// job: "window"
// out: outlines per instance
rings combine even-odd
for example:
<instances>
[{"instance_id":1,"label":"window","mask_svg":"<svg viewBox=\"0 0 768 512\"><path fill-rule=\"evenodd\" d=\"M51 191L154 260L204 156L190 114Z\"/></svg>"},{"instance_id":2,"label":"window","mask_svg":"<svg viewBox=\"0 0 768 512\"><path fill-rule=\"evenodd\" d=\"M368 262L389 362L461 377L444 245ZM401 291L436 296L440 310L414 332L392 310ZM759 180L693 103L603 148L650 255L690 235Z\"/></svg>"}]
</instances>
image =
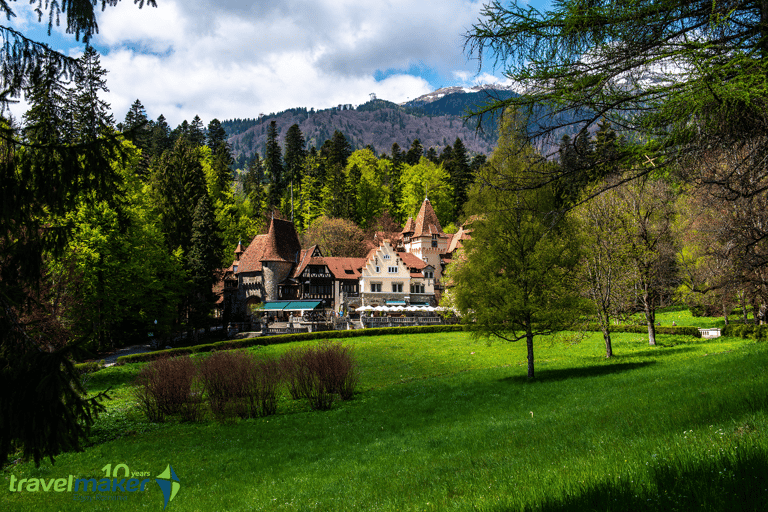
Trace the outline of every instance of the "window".
<instances>
[{"instance_id":1,"label":"window","mask_svg":"<svg viewBox=\"0 0 768 512\"><path fill-rule=\"evenodd\" d=\"M413 283L415 284L411 284L411 293L420 294L426 293L425 292L425 288L423 284L419 283Z\"/></svg>"},{"instance_id":2,"label":"window","mask_svg":"<svg viewBox=\"0 0 768 512\"><path fill-rule=\"evenodd\" d=\"M380 268L379 266L375 266L375 272L378 273L380 272Z\"/></svg>"},{"instance_id":3,"label":"window","mask_svg":"<svg viewBox=\"0 0 768 512\"><path fill-rule=\"evenodd\" d=\"M426 270L428 271L424 271L424 274L425 278L431 279L434 278L434 274L433 271Z\"/></svg>"},{"instance_id":4,"label":"window","mask_svg":"<svg viewBox=\"0 0 768 512\"><path fill-rule=\"evenodd\" d=\"M392 292L397 293L402 293L403 291L403 283L392 283Z\"/></svg>"},{"instance_id":5,"label":"window","mask_svg":"<svg viewBox=\"0 0 768 512\"><path fill-rule=\"evenodd\" d=\"M397 273L398 271L398 267L396 266L392 266L388 267L388 272L391 273Z\"/></svg>"},{"instance_id":6,"label":"window","mask_svg":"<svg viewBox=\"0 0 768 512\"><path fill-rule=\"evenodd\" d=\"M381 283L371 283L371 292L381 292Z\"/></svg>"},{"instance_id":7,"label":"window","mask_svg":"<svg viewBox=\"0 0 768 512\"><path fill-rule=\"evenodd\" d=\"M383 259L388 260L390 259L390 255L388 254L384 254L383 257Z\"/></svg>"}]
</instances>

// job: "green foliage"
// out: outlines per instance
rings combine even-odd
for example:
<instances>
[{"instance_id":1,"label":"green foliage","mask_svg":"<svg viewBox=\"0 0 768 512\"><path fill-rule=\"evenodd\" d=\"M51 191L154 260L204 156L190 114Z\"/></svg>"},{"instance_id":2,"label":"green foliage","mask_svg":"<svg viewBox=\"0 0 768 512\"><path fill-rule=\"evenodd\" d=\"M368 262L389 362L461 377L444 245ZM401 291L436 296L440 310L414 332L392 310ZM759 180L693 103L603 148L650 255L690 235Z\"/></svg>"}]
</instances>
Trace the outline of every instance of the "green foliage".
<instances>
[{"instance_id":1,"label":"green foliage","mask_svg":"<svg viewBox=\"0 0 768 512\"><path fill-rule=\"evenodd\" d=\"M186 278L181 264L166 248L157 216L141 182L131 172L132 166L124 168L115 163L117 173L122 176L123 181L117 193L125 205L119 211L105 201L99 201L92 194L84 193L77 208L68 214L66 222L74 228L63 256L51 265L53 274L59 280L66 280L71 271L81 278L66 285L63 292L72 298L72 305L60 313L74 335L89 342L94 350L122 345L138 336L144 337L155 318L164 326L170 322L185 286ZM125 143L123 150L127 154L134 154L130 161L135 165L138 157L132 145Z\"/></svg>"},{"instance_id":2,"label":"green foliage","mask_svg":"<svg viewBox=\"0 0 768 512\"><path fill-rule=\"evenodd\" d=\"M429 199L441 224L448 224L453 217L453 192L450 182L450 176L442 164L436 164L423 157L417 163L412 165L407 164L403 166L400 181L401 194L400 205L400 215L402 219L416 216L425 198Z\"/></svg>"},{"instance_id":3,"label":"green foliage","mask_svg":"<svg viewBox=\"0 0 768 512\"><path fill-rule=\"evenodd\" d=\"M480 115L499 113L512 106L531 116L526 142L553 148L559 141L550 139L554 133L594 133L598 123L607 121L627 134L626 144L615 161L626 178L656 173L659 166L685 162L691 171L683 179L694 181L704 177L697 163L717 148L727 147L732 155L756 144L763 149L768 126L765 116L768 80L766 71L768 40L764 22L768 7L760 2L726 2L663 0L644 0L632 2L564 0L540 9L521 3L490 2L481 10L481 18L466 35L468 53L501 65L506 75L527 90L526 94L492 102L475 111ZM537 184L545 184L564 177L560 169L539 175ZM757 171L763 164L744 157L740 174ZM718 184L724 191L740 181L733 175ZM647 162L658 156L656 163Z\"/></svg>"},{"instance_id":4,"label":"green foliage","mask_svg":"<svg viewBox=\"0 0 768 512\"><path fill-rule=\"evenodd\" d=\"M386 210L392 207L389 201L391 193L388 183L391 172L392 163L385 159L377 159L371 150L365 149L353 152L348 159L346 172L351 186L354 181L355 189L354 219L364 230L369 228L369 222L378 217ZM353 169L356 169L357 176L353 179Z\"/></svg>"},{"instance_id":5,"label":"green foliage","mask_svg":"<svg viewBox=\"0 0 768 512\"><path fill-rule=\"evenodd\" d=\"M31 107L24 117L25 126L20 130L3 119L0 124L3 135L0 147L0 196L3 200L0 215L0 384L0 462L19 449L23 457L33 457L36 463L65 449L78 449L100 407L97 398L87 399L77 381L78 374L67 360L73 347L61 348L61 342L68 342L67 328L56 315L58 284L52 284L45 264L51 259L61 257L70 242L73 227L64 221L86 196L115 210L123 226L124 213L119 196L122 176L117 171L125 155L120 141L111 128L105 105L97 96L104 88L103 75L93 51L87 49L81 61L70 58L25 37L22 33L2 26L5 50L0 58L3 71L3 89L0 100L3 104L24 94ZM63 13L69 31L87 42L96 28L94 3L89 0L40 3L38 12L50 14L50 24ZM71 94L65 89L62 77L74 78L77 88ZM7 2L2 0L0 9L9 20L14 14ZM117 3L105 0L102 7Z\"/></svg>"},{"instance_id":6,"label":"green foliage","mask_svg":"<svg viewBox=\"0 0 768 512\"><path fill-rule=\"evenodd\" d=\"M514 191L512 183L526 179L526 155L506 153L511 147L501 142L486 168L480 170L476 184L470 194L470 212L480 216L472 224L472 239L465 242L465 253L449 267L448 280L454 284L448 295L446 303L456 309L477 335L512 341L525 339L528 347L528 377L534 377L533 339L536 335L549 334L564 329L586 310L573 284L574 270L580 258L580 248L573 225L556 210L556 199L550 187L526 191ZM515 126L507 126L508 137L514 137Z\"/></svg>"},{"instance_id":7,"label":"green foliage","mask_svg":"<svg viewBox=\"0 0 768 512\"><path fill-rule=\"evenodd\" d=\"M740 324L736 323L732 323L722 328L721 333L724 336L731 336L760 341L765 341L768 337L768 325Z\"/></svg>"}]
</instances>

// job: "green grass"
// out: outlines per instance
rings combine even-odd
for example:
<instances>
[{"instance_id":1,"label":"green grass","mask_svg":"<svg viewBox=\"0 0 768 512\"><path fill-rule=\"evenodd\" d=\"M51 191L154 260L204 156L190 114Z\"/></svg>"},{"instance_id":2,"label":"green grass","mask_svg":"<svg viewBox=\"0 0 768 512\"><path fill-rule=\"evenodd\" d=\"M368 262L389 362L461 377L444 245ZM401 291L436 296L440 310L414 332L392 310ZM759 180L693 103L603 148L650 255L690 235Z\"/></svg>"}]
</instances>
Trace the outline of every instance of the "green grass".
<instances>
[{"instance_id":1,"label":"green grass","mask_svg":"<svg viewBox=\"0 0 768 512\"><path fill-rule=\"evenodd\" d=\"M82 453L62 454L54 466L21 464L3 471L5 486L0 492L0 510L80 510L95 504L75 502L71 493L9 493L8 478L101 477L104 465L126 463L132 471L149 471L154 478L170 462L181 480L181 490L167 510L493 510L762 510L768 497L768 415L768 345L730 338L709 340L660 335L658 347L650 347L642 334L616 334L614 340L615 359L605 360L601 334L591 333L577 345L565 340L536 339L536 380L526 380L525 345L475 342L465 332L350 339L361 369L361 389L353 401L336 404L331 411L313 412L303 405L283 400L276 416L227 424L147 424L136 412L126 385L140 368L138 364L98 371L88 384L93 392L112 386L114 399L96 431L99 442ZM129 495L126 502L99 502L98 510L161 510L164 502L154 481L145 493ZM261 353L280 354L295 344L253 348Z\"/></svg>"}]
</instances>

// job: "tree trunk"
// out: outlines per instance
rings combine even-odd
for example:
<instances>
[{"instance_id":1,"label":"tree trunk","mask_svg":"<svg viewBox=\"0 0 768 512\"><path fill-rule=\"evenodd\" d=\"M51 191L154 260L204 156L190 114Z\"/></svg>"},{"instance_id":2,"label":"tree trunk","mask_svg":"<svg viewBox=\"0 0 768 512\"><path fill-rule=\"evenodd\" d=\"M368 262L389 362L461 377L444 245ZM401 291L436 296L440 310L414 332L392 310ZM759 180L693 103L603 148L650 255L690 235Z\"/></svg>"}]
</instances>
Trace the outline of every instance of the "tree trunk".
<instances>
[{"instance_id":1,"label":"tree trunk","mask_svg":"<svg viewBox=\"0 0 768 512\"><path fill-rule=\"evenodd\" d=\"M655 310L653 309L646 303L645 306L645 314L647 322L649 338L649 345L654 346L656 345L655 333Z\"/></svg>"},{"instance_id":2,"label":"tree trunk","mask_svg":"<svg viewBox=\"0 0 768 512\"><path fill-rule=\"evenodd\" d=\"M603 334L605 343L606 351L606 358L610 358L613 356L612 349L611 339L609 330L607 328L603 328Z\"/></svg>"},{"instance_id":3,"label":"tree trunk","mask_svg":"<svg viewBox=\"0 0 768 512\"><path fill-rule=\"evenodd\" d=\"M526 333L526 339L528 359L528 372L527 376L529 380L534 378L534 363L533 340L534 337L532 332L529 327Z\"/></svg>"}]
</instances>

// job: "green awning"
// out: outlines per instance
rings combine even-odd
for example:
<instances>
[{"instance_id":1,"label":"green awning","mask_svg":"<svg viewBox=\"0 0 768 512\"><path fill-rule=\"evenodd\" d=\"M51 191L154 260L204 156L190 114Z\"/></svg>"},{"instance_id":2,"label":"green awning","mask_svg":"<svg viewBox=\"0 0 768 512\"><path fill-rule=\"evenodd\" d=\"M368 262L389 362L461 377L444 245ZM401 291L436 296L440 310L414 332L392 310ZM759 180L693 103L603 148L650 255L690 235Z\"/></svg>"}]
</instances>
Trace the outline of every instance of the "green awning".
<instances>
[{"instance_id":1,"label":"green awning","mask_svg":"<svg viewBox=\"0 0 768 512\"><path fill-rule=\"evenodd\" d=\"M313 310L318 307L321 303L321 301L293 301L288 304L285 308L285 310L297 311L298 310Z\"/></svg>"},{"instance_id":2,"label":"green awning","mask_svg":"<svg viewBox=\"0 0 768 512\"><path fill-rule=\"evenodd\" d=\"M285 309L290 303L289 301L276 301L264 303L262 310L270 310L272 311Z\"/></svg>"},{"instance_id":3,"label":"green awning","mask_svg":"<svg viewBox=\"0 0 768 512\"><path fill-rule=\"evenodd\" d=\"M411 302L410 306L429 306L429 303L425 302Z\"/></svg>"},{"instance_id":4,"label":"green awning","mask_svg":"<svg viewBox=\"0 0 768 512\"><path fill-rule=\"evenodd\" d=\"M405 306L406 304L406 302L404 301L392 300L387 300L386 303L387 306Z\"/></svg>"}]
</instances>

